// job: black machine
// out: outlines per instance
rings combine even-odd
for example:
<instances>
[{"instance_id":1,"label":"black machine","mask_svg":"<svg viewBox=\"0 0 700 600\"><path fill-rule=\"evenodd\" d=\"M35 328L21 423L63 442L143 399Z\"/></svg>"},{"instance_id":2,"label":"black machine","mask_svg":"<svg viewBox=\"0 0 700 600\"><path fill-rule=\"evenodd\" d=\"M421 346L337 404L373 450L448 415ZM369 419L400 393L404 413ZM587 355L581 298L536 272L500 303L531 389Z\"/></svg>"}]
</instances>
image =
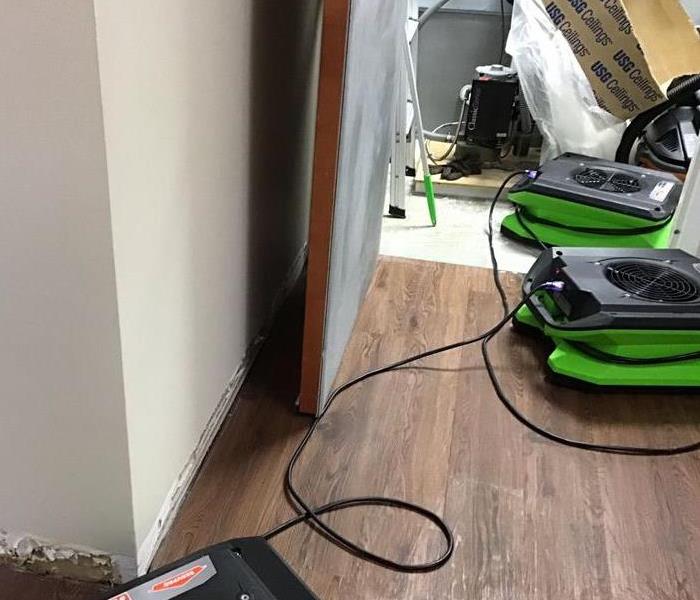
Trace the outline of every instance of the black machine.
<instances>
[{"instance_id":1,"label":"black machine","mask_svg":"<svg viewBox=\"0 0 700 600\"><path fill-rule=\"evenodd\" d=\"M460 135L467 143L491 147L501 145L510 138L514 111L518 94L518 80L515 71L496 65L487 68L472 82L466 118L461 126ZM498 78L485 73L496 73L502 76Z\"/></svg>"},{"instance_id":2,"label":"black machine","mask_svg":"<svg viewBox=\"0 0 700 600\"><path fill-rule=\"evenodd\" d=\"M696 154L700 129L700 106L678 106L667 110L648 125L634 152L634 162L644 166L681 174L686 174L691 161Z\"/></svg>"},{"instance_id":3,"label":"black machine","mask_svg":"<svg viewBox=\"0 0 700 600\"><path fill-rule=\"evenodd\" d=\"M673 228L672 220L680 198L682 185L674 175L636 166L627 165L571 153L565 153L541 166L536 172L526 175L510 189L508 196L515 206L515 212L503 220L501 230L504 235L528 243L542 243L549 246L632 247L666 248Z\"/></svg>"},{"instance_id":4,"label":"black machine","mask_svg":"<svg viewBox=\"0 0 700 600\"><path fill-rule=\"evenodd\" d=\"M618 147L615 158L617 162L630 163L674 173L683 178L687 172L690 164L698 149L698 135L700 131L700 74L677 79L672 83L667 94L668 99L635 117L628 126Z\"/></svg>"},{"instance_id":5,"label":"black machine","mask_svg":"<svg viewBox=\"0 0 700 600\"><path fill-rule=\"evenodd\" d=\"M514 156L527 156L536 129L524 98L520 91L518 76L514 69L501 65L477 66L476 77L459 96L464 96L468 106L466 116L460 124L459 135L462 144L458 144L457 157L461 148L473 146L494 150L500 154L504 154L506 149L512 149ZM494 160L499 156L493 155Z\"/></svg>"},{"instance_id":6,"label":"black machine","mask_svg":"<svg viewBox=\"0 0 700 600\"><path fill-rule=\"evenodd\" d=\"M207 548L131 582L110 593L106 600L318 600L263 538L255 537L232 540Z\"/></svg>"},{"instance_id":7,"label":"black machine","mask_svg":"<svg viewBox=\"0 0 700 600\"><path fill-rule=\"evenodd\" d=\"M630 388L666 388L696 390L700 384L700 259L676 249L630 249L552 248L542 253L526 277L522 291L528 299L512 320L517 329L546 336L554 346L547 362L555 381L579 387ZM531 294L539 285L551 279L561 281L561 289Z\"/></svg>"},{"instance_id":8,"label":"black machine","mask_svg":"<svg viewBox=\"0 0 700 600\"><path fill-rule=\"evenodd\" d=\"M514 69L503 65L485 65L476 68L476 76L470 84L463 86L459 93L461 108L458 121L442 125L431 132L425 132L426 138L450 143L448 150L441 156L432 158L436 163L455 153L448 164L437 164L430 168L432 174L441 173L443 179L451 180L481 172L481 168L497 165L509 153L520 160L527 157L530 147L540 145L541 138L520 89L518 77ZM440 133L441 128L452 126L455 130L449 134Z\"/></svg>"}]
</instances>

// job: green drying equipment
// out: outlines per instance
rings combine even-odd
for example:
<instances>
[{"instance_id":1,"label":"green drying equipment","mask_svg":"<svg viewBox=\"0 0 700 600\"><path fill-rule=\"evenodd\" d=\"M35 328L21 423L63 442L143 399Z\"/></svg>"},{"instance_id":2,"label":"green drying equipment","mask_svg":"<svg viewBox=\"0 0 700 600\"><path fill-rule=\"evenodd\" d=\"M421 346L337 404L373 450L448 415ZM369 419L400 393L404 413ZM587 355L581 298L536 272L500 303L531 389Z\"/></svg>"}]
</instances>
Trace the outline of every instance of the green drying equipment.
<instances>
[{"instance_id":1,"label":"green drying equipment","mask_svg":"<svg viewBox=\"0 0 700 600\"><path fill-rule=\"evenodd\" d=\"M683 186L672 174L570 153L566 153L543 164L537 171L526 174L509 191L508 197L516 209L502 221L501 230L505 236L525 243L549 246L624 248L667 248L673 227L673 218Z\"/></svg>"},{"instance_id":2,"label":"green drying equipment","mask_svg":"<svg viewBox=\"0 0 700 600\"><path fill-rule=\"evenodd\" d=\"M544 337L553 347L547 363L550 377L555 382L580 388L609 389L641 388L697 391L700 386L700 259L676 249L620 249L556 248L544 250L525 278L523 292L526 297L537 286L555 279L560 287L555 290L543 290L530 297L513 319L514 329Z\"/></svg>"}]
</instances>

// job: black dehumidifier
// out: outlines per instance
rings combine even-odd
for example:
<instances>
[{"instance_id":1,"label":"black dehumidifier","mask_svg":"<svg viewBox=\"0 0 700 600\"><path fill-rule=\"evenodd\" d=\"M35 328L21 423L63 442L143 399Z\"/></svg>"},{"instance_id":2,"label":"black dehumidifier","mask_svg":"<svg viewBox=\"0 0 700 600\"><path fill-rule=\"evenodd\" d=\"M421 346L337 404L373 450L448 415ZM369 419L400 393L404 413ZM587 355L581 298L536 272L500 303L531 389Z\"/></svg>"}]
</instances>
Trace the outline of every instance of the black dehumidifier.
<instances>
[{"instance_id":1,"label":"black dehumidifier","mask_svg":"<svg viewBox=\"0 0 700 600\"><path fill-rule=\"evenodd\" d=\"M535 292L515 315L513 323L518 330L545 336L555 347L547 360L550 373L556 382L582 387L627 388L675 388L681 391L700 387L700 260L680 250L552 248L542 252L524 280L523 291L525 297L544 282L555 280L563 283L561 290L544 290Z\"/></svg>"},{"instance_id":2,"label":"black dehumidifier","mask_svg":"<svg viewBox=\"0 0 700 600\"><path fill-rule=\"evenodd\" d=\"M254 537L228 541L205 549L133 581L110 593L107 600L234 600L319 600L291 570L264 538Z\"/></svg>"},{"instance_id":3,"label":"black dehumidifier","mask_svg":"<svg viewBox=\"0 0 700 600\"><path fill-rule=\"evenodd\" d=\"M672 231L672 220L681 194L682 184L672 174L570 153L566 153L541 165L535 174L524 175L510 190L508 198L515 206L515 211L503 220L501 230L505 236L532 244L555 246L642 248L666 248Z\"/></svg>"},{"instance_id":4,"label":"black dehumidifier","mask_svg":"<svg viewBox=\"0 0 700 600\"><path fill-rule=\"evenodd\" d=\"M637 145L634 155L634 163L648 167L674 173L680 178L684 178L697 151L698 145L698 135L700 131L700 106L681 106L671 108L651 122L645 129Z\"/></svg>"},{"instance_id":5,"label":"black dehumidifier","mask_svg":"<svg viewBox=\"0 0 700 600\"><path fill-rule=\"evenodd\" d=\"M673 173L683 181L698 150L698 134L700 130L700 74L676 78L667 89L667 99L634 117L623 134L616 152L615 160L620 163L632 163Z\"/></svg>"}]
</instances>

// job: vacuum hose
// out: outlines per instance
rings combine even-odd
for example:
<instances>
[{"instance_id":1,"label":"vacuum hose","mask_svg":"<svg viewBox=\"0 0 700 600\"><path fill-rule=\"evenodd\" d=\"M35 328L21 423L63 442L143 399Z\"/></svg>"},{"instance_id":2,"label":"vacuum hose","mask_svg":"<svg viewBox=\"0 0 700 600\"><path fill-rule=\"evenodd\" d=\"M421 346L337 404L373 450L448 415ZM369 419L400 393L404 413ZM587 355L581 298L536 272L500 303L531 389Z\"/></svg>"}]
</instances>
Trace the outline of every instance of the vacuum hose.
<instances>
[{"instance_id":1,"label":"vacuum hose","mask_svg":"<svg viewBox=\"0 0 700 600\"><path fill-rule=\"evenodd\" d=\"M700 90L700 74L696 74L686 79L677 85L669 89L667 93L667 100L636 116L629 124L622 137L615 156L615 162L628 163L633 146L635 142L643 133L646 127L655 119L662 114L672 106L679 104L691 98L694 93Z\"/></svg>"},{"instance_id":2,"label":"vacuum hose","mask_svg":"<svg viewBox=\"0 0 700 600\"><path fill-rule=\"evenodd\" d=\"M434 14L442 8L446 4L451 0L438 0L435 4L428 8L421 16L418 21L417 28L420 30Z\"/></svg>"},{"instance_id":3,"label":"vacuum hose","mask_svg":"<svg viewBox=\"0 0 700 600\"><path fill-rule=\"evenodd\" d=\"M691 76L668 90L667 96L669 100L676 102L681 102L690 97L690 95L694 93L700 89L700 74Z\"/></svg>"}]
</instances>

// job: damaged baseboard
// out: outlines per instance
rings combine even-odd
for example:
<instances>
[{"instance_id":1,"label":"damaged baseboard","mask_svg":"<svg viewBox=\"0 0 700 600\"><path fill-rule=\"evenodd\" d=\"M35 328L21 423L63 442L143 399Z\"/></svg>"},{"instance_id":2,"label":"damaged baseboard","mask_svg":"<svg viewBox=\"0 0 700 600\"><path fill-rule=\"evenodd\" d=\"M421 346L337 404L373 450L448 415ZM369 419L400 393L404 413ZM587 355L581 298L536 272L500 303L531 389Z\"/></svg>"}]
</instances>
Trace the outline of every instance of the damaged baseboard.
<instances>
[{"instance_id":1,"label":"damaged baseboard","mask_svg":"<svg viewBox=\"0 0 700 600\"><path fill-rule=\"evenodd\" d=\"M306 261L308 250L305 244L294 260L274 298L271 309L263 326L248 347L242 360L231 377L190 458L171 488L150 531L138 549L137 562L139 575L146 573L154 558L157 550L168 531L216 435L220 429L226 417L232 410L234 401L244 382L263 343L268 336L278 311L302 274Z\"/></svg>"},{"instance_id":2,"label":"damaged baseboard","mask_svg":"<svg viewBox=\"0 0 700 600\"><path fill-rule=\"evenodd\" d=\"M23 533L14 533L0 530L0 565L7 565L41 575L51 575L91 582L114 584L132 579L136 574L136 562L133 557L107 554L98 550L82 546L64 544Z\"/></svg>"},{"instance_id":3,"label":"damaged baseboard","mask_svg":"<svg viewBox=\"0 0 700 600\"><path fill-rule=\"evenodd\" d=\"M244 357L231 377L192 454L168 493L154 524L138 550L137 557L114 555L88 547L67 544L25 533L10 532L0 529L0 564L42 575L51 575L69 579L112 584L125 582L147 571L162 540L169 529L206 455L209 448L226 417L231 413L234 401L255 359L273 324L276 314L303 272L308 251L305 245L294 260L275 296L265 323L248 347Z\"/></svg>"}]
</instances>

